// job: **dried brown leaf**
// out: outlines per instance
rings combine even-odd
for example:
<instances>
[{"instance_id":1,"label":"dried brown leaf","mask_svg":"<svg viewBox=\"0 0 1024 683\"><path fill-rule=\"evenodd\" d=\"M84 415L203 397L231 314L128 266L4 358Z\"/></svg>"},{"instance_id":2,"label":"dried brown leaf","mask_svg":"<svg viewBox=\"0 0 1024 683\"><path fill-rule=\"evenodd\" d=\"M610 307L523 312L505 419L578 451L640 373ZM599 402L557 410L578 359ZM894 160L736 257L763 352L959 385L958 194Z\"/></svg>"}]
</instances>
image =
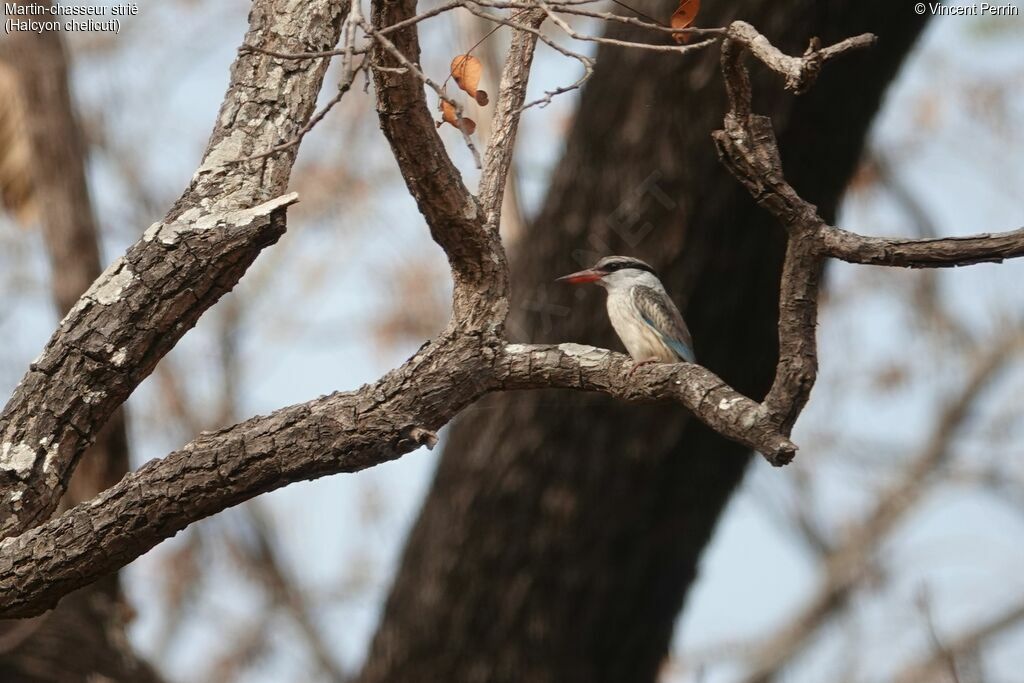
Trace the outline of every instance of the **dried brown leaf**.
<instances>
[{"instance_id":1,"label":"dried brown leaf","mask_svg":"<svg viewBox=\"0 0 1024 683\"><path fill-rule=\"evenodd\" d=\"M457 127L458 123L458 119L455 107L451 103L443 99L440 102L440 110L442 114L442 122L446 122Z\"/></svg>"},{"instance_id":2,"label":"dried brown leaf","mask_svg":"<svg viewBox=\"0 0 1024 683\"><path fill-rule=\"evenodd\" d=\"M700 8L700 0L681 0L679 5L671 17L670 22L670 26L675 29L684 29L690 26L696 18ZM686 34L673 34L673 37L676 42L682 44L689 42L690 36Z\"/></svg>"},{"instance_id":3,"label":"dried brown leaf","mask_svg":"<svg viewBox=\"0 0 1024 683\"><path fill-rule=\"evenodd\" d=\"M483 72L483 66L480 60L474 56L467 54L462 54L455 57L451 63L451 75L462 90L472 97L476 98L477 89Z\"/></svg>"},{"instance_id":4,"label":"dried brown leaf","mask_svg":"<svg viewBox=\"0 0 1024 683\"><path fill-rule=\"evenodd\" d=\"M440 103L440 107L442 115L442 123L448 123L455 127L460 129L468 135L472 135L476 129L476 123L471 119L465 117L459 118L453 105L446 100L442 99Z\"/></svg>"}]
</instances>

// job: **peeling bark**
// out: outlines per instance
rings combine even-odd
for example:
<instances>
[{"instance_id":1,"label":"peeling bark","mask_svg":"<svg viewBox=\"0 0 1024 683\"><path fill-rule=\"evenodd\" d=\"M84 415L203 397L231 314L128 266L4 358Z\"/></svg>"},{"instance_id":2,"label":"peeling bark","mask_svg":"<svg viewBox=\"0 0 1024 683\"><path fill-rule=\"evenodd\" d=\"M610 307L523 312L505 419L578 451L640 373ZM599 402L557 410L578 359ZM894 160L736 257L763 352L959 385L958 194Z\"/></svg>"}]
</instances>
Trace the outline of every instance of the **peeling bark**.
<instances>
[{"instance_id":1,"label":"peeling bark","mask_svg":"<svg viewBox=\"0 0 1024 683\"><path fill-rule=\"evenodd\" d=\"M353 3L348 19L369 41L381 126L433 236L449 258L455 287L452 319L445 331L400 367L357 391L338 393L202 435L180 450L145 466L89 502L44 522L84 445L167 350L282 232L287 179L297 142L307 127L329 47L338 39L341 6L256 1L252 27L204 161L185 196L91 287L73 308L0 417L0 522L21 535L0 540L0 615L36 615L69 592L121 566L193 521L290 482L370 467L436 441L436 431L481 395L508 389L572 388L634 401L671 400L741 447L729 447L699 429L677 408L624 415L607 404L591 400L585 421L572 401L526 400L477 421L471 434L459 429L409 549L364 675L364 680L653 680L700 551L745 462L742 448L758 448L773 464L784 464L796 450L787 435L814 381L817 267L828 248L821 236L835 230L791 188L799 187L831 214L883 88L924 20L907 14L886 51L861 65L869 91L851 92L848 78L825 83L798 104L776 102L783 151L811 142L828 160L797 163L793 186L782 179L779 155L763 126L756 135L745 71L730 69L730 49L740 43L798 92L810 86L827 60L863 38L790 58L741 21L709 34L723 36L723 70L731 101L724 156L755 197L788 229L791 244L779 288L782 239L733 183L715 183L707 137L722 110L707 103L708 64L661 61L674 47L635 55L589 87L554 194L530 242L532 277L546 281L573 249L641 246L677 263L665 280L673 291L695 291L690 318L710 369L684 363L637 369L625 356L577 344L508 344L504 335L509 275L498 231L500 199L525 89L541 13L521 12L495 107L502 146L488 152L480 199L470 194L438 138L425 101L413 0L375 0L371 27ZM839 34L891 13L885 4L840 2L829 28ZM766 25L781 17L786 28L816 25L799 2L787 13L764 9ZM659 210L622 203L638 187L661 202ZM645 243L650 220L673 229ZM839 140L833 130L853 120L857 135ZM776 379L764 403L749 399L764 392L776 364ZM630 98L615 90L625 80L636 90ZM689 79L692 89L663 86ZM593 333L590 319L576 333Z\"/></svg>"},{"instance_id":2,"label":"peeling bark","mask_svg":"<svg viewBox=\"0 0 1024 683\"><path fill-rule=\"evenodd\" d=\"M24 110L34 114L26 119L29 177L50 264L50 285L54 306L64 316L100 273L100 242L86 177L86 148L68 83L68 57L59 33L20 33L8 37L0 47L0 61L9 67L17 84L10 97ZM133 651L125 632L130 611L121 591L117 575L112 574L69 597L58 609L29 622L0 621L0 643L9 642L9 647L0 646L0 680L62 683L102 676L115 680L158 681L160 677ZM124 412L121 408L111 416L71 479L63 504L66 508L88 499L117 482L129 469L129 453Z\"/></svg>"},{"instance_id":3,"label":"peeling bark","mask_svg":"<svg viewBox=\"0 0 1024 683\"><path fill-rule=\"evenodd\" d=\"M63 320L39 358L34 361L0 416L0 536L11 536L50 517L81 454L92 443L103 424L208 307L231 289L263 248L275 242L285 229L282 207L295 198L282 199L297 149L288 149L271 157L236 165L231 161L293 137L311 116L327 65L323 60L294 63L247 51L236 58L229 87L204 158L190 185L162 222L155 224L99 277ZM343 3L326 0L302 3L282 12L274 0L259 0L253 4L245 43L270 48L320 50L332 47L339 38Z\"/></svg>"},{"instance_id":4,"label":"peeling bark","mask_svg":"<svg viewBox=\"0 0 1024 683\"><path fill-rule=\"evenodd\" d=\"M778 434L752 401L728 389L720 379L699 366L683 364L644 368L643 377L629 377L633 362L624 355L580 345L495 347L475 335L450 334L428 344L399 368L355 392L338 393L200 436L182 449L146 464L98 497L20 535L0 541L0 616L33 616L54 605L62 596L119 568L197 520L289 483L345 472L354 472L394 459L436 439L434 433L468 405L489 391L559 387L598 391L630 401L674 401L713 421L714 426L782 458L790 457L796 447Z\"/></svg>"}]
</instances>

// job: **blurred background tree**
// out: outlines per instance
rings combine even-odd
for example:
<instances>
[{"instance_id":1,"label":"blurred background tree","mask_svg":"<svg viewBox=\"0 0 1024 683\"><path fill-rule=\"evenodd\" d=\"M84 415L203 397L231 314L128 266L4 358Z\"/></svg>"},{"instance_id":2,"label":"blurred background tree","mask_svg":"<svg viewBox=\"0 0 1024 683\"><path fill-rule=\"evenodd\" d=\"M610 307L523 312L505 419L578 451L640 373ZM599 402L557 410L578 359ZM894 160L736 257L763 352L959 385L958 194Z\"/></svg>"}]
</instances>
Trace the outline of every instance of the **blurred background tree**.
<instances>
[{"instance_id":1,"label":"blurred background tree","mask_svg":"<svg viewBox=\"0 0 1024 683\"><path fill-rule=\"evenodd\" d=\"M189 528L121 573L134 612L124 656L145 658L168 681L346 680L362 671L361 680L778 680L1011 680L1021 664L1024 585L1019 585L1024 472L1018 447L1021 377L1019 263L948 273L831 267L820 326L822 377L796 430L803 447L796 466L775 472L748 457L670 408L622 406L599 398L551 393L493 397L470 410L443 436L443 456L418 454L356 476L293 486ZM656 263L692 326L700 360L744 392L759 396L772 372L780 232L715 161L708 133L720 123L724 97L713 53L680 59L604 48L588 88L526 115L506 226L515 272L514 334L523 340L614 344L596 290L577 299L549 281L600 253L629 252ZM291 214L289 233L159 367L129 403L132 464L163 454L201 430L371 379L406 356L446 321L447 286L443 256L432 247L379 134L370 99L353 92L306 142L292 183L304 200ZM829 217L868 234L951 234L1020 226L1022 89L1021 19L940 18L910 53L924 20L887 2L706 3L700 26L746 18L787 51L800 52L811 34L829 41L869 29L883 38L877 49L831 65L811 94L797 98L763 86L761 110L773 116L790 181ZM105 264L161 213L192 173L212 121L248 5L181 0L144 7L119 35L66 34L70 79ZM38 114L7 95L0 122L4 197L10 215L0 219L0 385L10 390L50 333L61 306L52 225L11 163L43 164L24 126ZM45 619L0 631L4 680L74 680L51 664L70 655L65 648L20 665L44 632ZM424 67L437 74L488 30L452 15L423 25ZM542 48L535 69L536 93L575 78L574 66ZM62 125L55 149L76 150L75 126ZM29 66L4 56L3 85ZM443 133L472 177L456 133ZM644 2L637 8L662 17L673 8ZM141 680L80 659L107 677ZM501 31L484 45L499 55L506 38ZM905 58L880 114L875 111Z\"/></svg>"}]
</instances>

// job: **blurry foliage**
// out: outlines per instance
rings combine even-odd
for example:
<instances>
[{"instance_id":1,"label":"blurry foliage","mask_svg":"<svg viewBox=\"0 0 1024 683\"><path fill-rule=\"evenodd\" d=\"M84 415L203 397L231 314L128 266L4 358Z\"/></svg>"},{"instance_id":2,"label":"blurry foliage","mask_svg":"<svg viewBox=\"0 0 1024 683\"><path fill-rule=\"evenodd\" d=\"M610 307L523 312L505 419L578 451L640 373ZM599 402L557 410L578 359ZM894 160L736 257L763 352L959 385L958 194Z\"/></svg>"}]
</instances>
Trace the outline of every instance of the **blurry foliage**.
<instances>
[{"instance_id":1,"label":"blurry foliage","mask_svg":"<svg viewBox=\"0 0 1024 683\"><path fill-rule=\"evenodd\" d=\"M19 223L26 224L33 218L32 185L29 162L30 156L25 108L19 95L17 81L9 67L0 64L0 207L13 216Z\"/></svg>"},{"instance_id":2,"label":"blurry foliage","mask_svg":"<svg viewBox=\"0 0 1024 683\"><path fill-rule=\"evenodd\" d=\"M439 330L448 315L446 271L433 252L399 243L416 229L399 232L392 221L413 216L387 206L402 190L401 178L384 148L368 96L349 98L310 136L292 180L302 197L283 241L265 255L230 300L237 314L216 309L159 368L130 406L139 452L156 455L203 429L213 429L260 406L238 391L258 381L269 369L249 361L246 345L265 344L283 348L374 348L382 362ZM822 334L831 340L814 404L799 425L807 445L790 476L753 476L744 495L759 500L803 557L822 557L883 489L902 474L908 455L918 448L942 399L963 382L972 354L1022 319L1020 289L986 305L983 324L964 314L964 298L949 299L949 288L972 288L974 302L985 300L987 284L951 272L893 273L865 269L828 287ZM292 680L333 680L344 667L326 615L357 606L388 582L380 545L396 546L393 489L367 477L357 499L324 514L355 508L363 540L328 581L309 578L313 569L286 539L305 532L284 505L247 506L194 526L131 569L160 593L138 602L149 630L143 646L172 680L269 680L258 669L289 670ZM158 78L124 68L164 36L167 12L181 12L215 36L225 33L223 15L243 12L245 4L180 0L169 7L146 7L124 37L84 36L73 42L73 59L90 67L78 72L82 118L93 146L94 180L110 255L149 224L175 196L192 161L161 153L172 145L182 157L202 148L210 116L189 122L197 95L163 92L171 81L213 102L226 75L223 61L177 49ZM987 223L953 226L930 206L937 189L913 184L907 169L948 170L980 178L1009 206L1018 207L1024 149L1019 128L1024 63L986 73L948 58L945 45L931 45L917 58L927 72L899 103L896 138L884 130L852 182L847 213L860 224L901 225L912 235L984 228ZM814 637L841 639L850 680L868 680L858 665L877 643L870 639L879 622L890 620L920 635L914 655L925 657L948 646L949 605L970 602L982 616L993 595L941 596L919 584L909 595L898 588L909 548L867 547L877 561L852 600L839 601L826 621L843 627ZM1018 445L1023 431L1018 400L981 400L940 471L930 473L929 487L993 498L1024 519L1024 461ZM7 210L22 211L31 193L21 166L17 111L0 71L0 187ZM46 273L26 253L38 247L0 221L0 294L9 302L37 290ZM720 645L678 655L665 664L665 681L718 680L708 677L723 663L745 662L761 645L757 637L748 643ZM1019 45L1024 23L1001 18L959 22L956 36L984 40L987 50ZM871 404L906 413L918 428L890 437L873 430ZM0 346L0 380L11 386L31 357L28 346ZM348 335L323 335L318 314L295 303L322 300ZM558 138L568 124L564 114L558 108L530 112ZM240 610L222 611L217 597L226 591L250 600ZM1003 399L1024 393L1019 371L996 390ZM995 556L976 558L996 576L1016 575ZM874 325L893 325L888 344L879 335L842 334ZM1024 588L1006 579L1000 596L1008 603L1024 598ZM954 657L967 668L981 667L980 647ZM424 25L424 33L464 30L442 20ZM332 309L344 297L368 299L371 306ZM793 680L823 680L798 662ZM0 306L0 330L7 329L12 311ZM470 79L458 85L473 97L479 84ZM926 559L940 570L948 556ZM932 513L924 503L907 517ZM1019 636L1003 647L1022 649ZM933 166L937 149L944 167ZM987 150L999 150L1003 165Z\"/></svg>"},{"instance_id":3,"label":"blurry foliage","mask_svg":"<svg viewBox=\"0 0 1024 683\"><path fill-rule=\"evenodd\" d=\"M805 446L789 478L758 469L741 495L770 520L792 556L808 566L814 578L796 599L776 609L770 629L715 644L695 633L668 665L664 681L812 681L827 680L925 682L1014 681L1024 652L1024 585L1019 581L1020 535L1024 530L1024 422L1017 397L1024 395L1024 316L1020 264L1005 264L973 273L833 267L821 313L821 374L812 403L796 427ZM983 229L1012 229L1024 223L1019 197L1024 143L1019 128L1024 54L1017 50L1024 20L972 21L961 19L942 26L943 39L927 40L897 86L850 187L839 223L861 232L927 237ZM951 41L983 32L992 65L973 55L970 64L949 48ZM1006 343L1015 344L987 382L971 385L979 364ZM829 596L828 587L860 561L866 570L850 587L817 604L814 595ZM850 549L848 543L878 515L891 520L883 533L871 534ZM783 664L768 675L744 675L777 655Z\"/></svg>"}]
</instances>

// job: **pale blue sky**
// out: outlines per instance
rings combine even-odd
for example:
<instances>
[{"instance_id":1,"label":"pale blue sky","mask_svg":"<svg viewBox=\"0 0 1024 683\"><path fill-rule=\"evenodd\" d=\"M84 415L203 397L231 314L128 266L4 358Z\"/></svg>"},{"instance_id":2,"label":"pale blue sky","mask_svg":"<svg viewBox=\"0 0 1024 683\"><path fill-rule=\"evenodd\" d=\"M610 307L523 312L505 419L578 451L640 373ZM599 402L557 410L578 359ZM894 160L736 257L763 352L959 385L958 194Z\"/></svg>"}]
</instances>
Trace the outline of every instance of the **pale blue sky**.
<instances>
[{"instance_id":1,"label":"pale blue sky","mask_svg":"<svg viewBox=\"0 0 1024 683\"><path fill-rule=\"evenodd\" d=\"M357 331L391 295L368 288L386 263L431 260L443 269L444 261L390 167L372 117L342 151L357 156L365 174L385 177L373 200L354 202L325 214L305 217L301 206L292 212L291 231L277 248L289 251L264 274L274 284L246 320L242 341L244 417L373 380L417 348L419 341L394 349L377 348ZM895 153L899 172L925 205L942 235L1008 229L1024 225L1019 189L1024 176L1022 133L1024 54L1019 49L1024 23L1017 18L982 40L974 18L937 18L890 94L872 135L873 145ZM138 181L161 203L174 199L195 168L227 80L227 69L243 30L247 2L146 4L117 39L118 50L77 60L74 86L85 111L104 111L104 119L91 122L108 138L139 151ZM836 266L829 274L830 294L854 296L856 305L827 308L820 323L821 380L796 430L798 442L814 443L819 431L841 425L850 445L867 436L907 449L919 441L962 371L955 358L938 355L907 322L904 307L893 294L916 273L883 273L862 267ZM872 675L884 680L890 666L928 643L913 598L925 584L933 591L937 625L952 632L1024 593L1024 517L983 495L946 486L901 528L885 548L893 579L884 590L857 597L854 615ZM319 620L345 666L357 665L375 624L390 572L428 484L438 454L420 451L369 471L298 484L265 497L296 573L310 591L337 587L354 568L365 566L376 586L357 599L324 609ZM814 589L818 570L765 509L765 500L786 501L792 474L756 462L719 527L677 632L677 650L686 653L766 635ZM0 227L0 285L20 293L0 315L0 331L9 341L0 359L0 389L10 390L53 329L39 238ZM990 330L1002 316L1023 314L1019 264L961 269L940 276L941 291L972 330ZM883 455L859 459L854 445L850 454L816 454L813 478L824 520L838 525L864 507L886 472ZM197 618L178 645L171 673L187 681L206 658L227 614L233 622L260 609L256 594L221 566ZM536 205L559 150L556 139L575 102L571 94L526 115L519 158L528 208ZM123 250L157 215L142 217L126 210L118 171L98 157L91 176L109 258ZM844 227L870 234L906 234L906 217L883 195L847 201L839 220ZM1008 127L997 136L975 103L944 95L958 84L993 81L1016 83ZM133 565L127 574L130 593L140 608L134 635L143 652L154 638L152 579L172 540ZM190 385L215 387L209 315L175 352ZM786 681L815 683L833 672L852 630L832 630ZM136 422L132 440L138 461L159 457L189 436L162 432ZM995 647L991 681L1011 681L1024 664L1024 632ZM577 67L541 50L530 95L577 77ZM870 389L867 369L894 362L910 367L916 379L886 395ZM456 33L443 22L425 39L427 68L443 73ZM251 681L302 680L308 662L296 654L274 658ZM327 129L307 139L300 164L313 164L321 154L335 153L339 125ZM939 90L939 122L924 132L914 115L927 93ZM992 402L1005 401L1022 387L1019 368L993 388ZM147 381L129 404L138 415L153 413L153 382ZM475 177L453 131L445 129L444 136L473 183ZM729 669L710 668L705 683L734 680ZM368 523L365 506L379 498L386 512ZM310 298L309 263L325 264ZM353 91L346 112L370 104L364 95ZM238 290L251 301L248 277ZM293 638L283 623L278 638Z\"/></svg>"}]
</instances>

